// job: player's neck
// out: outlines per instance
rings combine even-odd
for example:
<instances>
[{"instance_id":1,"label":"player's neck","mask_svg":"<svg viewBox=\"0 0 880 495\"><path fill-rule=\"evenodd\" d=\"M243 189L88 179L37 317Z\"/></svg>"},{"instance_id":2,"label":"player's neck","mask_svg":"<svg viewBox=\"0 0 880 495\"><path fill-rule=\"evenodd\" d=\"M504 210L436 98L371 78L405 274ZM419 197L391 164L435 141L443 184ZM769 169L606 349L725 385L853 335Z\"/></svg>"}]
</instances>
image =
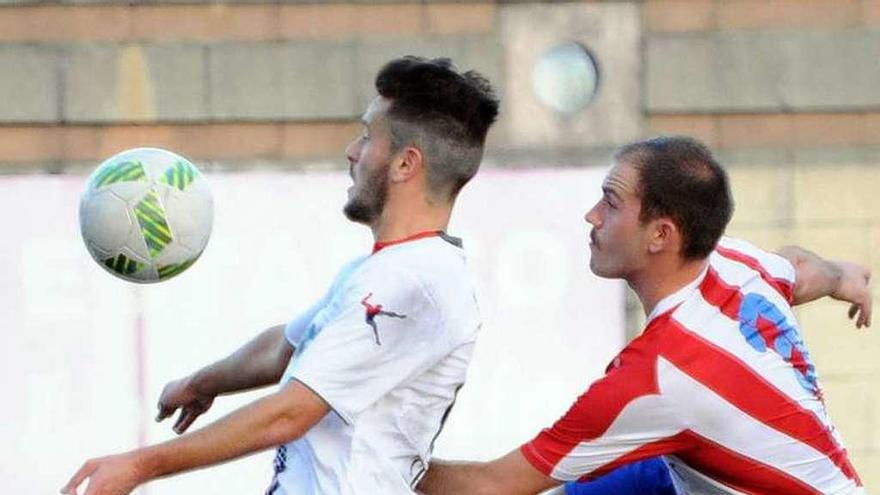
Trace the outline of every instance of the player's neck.
<instances>
[{"instance_id":1,"label":"player's neck","mask_svg":"<svg viewBox=\"0 0 880 495\"><path fill-rule=\"evenodd\" d=\"M641 301L645 315L650 315L656 305L665 298L675 293L695 280L702 272L708 262L708 259L690 260L671 259L663 263L653 264L651 269L628 280L629 284Z\"/></svg>"},{"instance_id":2,"label":"player's neck","mask_svg":"<svg viewBox=\"0 0 880 495\"><path fill-rule=\"evenodd\" d=\"M451 214L452 205L444 205L430 204L425 201L395 201L389 197L381 216L371 227L375 243L385 243L407 238L424 232L437 231L446 231Z\"/></svg>"}]
</instances>

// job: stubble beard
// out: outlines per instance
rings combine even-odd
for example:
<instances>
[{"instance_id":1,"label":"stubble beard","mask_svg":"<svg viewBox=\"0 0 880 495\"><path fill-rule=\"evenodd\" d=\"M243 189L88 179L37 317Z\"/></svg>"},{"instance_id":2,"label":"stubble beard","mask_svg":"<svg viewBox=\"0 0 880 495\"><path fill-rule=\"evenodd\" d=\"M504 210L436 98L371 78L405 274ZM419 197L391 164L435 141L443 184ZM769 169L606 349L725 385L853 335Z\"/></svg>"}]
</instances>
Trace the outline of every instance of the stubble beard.
<instances>
[{"instance_id":1,"label":"stubble beard","mask_svg":"<svg viewBox=\"0 0 880 495\"><path fill-rule=\"evenodd\" d=\"M348 200L343 209L345 216L351 221L367 225L371 225L379 218L383 211L386 203L388 190L387 173L390 162L366 176L362 187L358 188L353 196Z\"/></svg>"}]
</instances>

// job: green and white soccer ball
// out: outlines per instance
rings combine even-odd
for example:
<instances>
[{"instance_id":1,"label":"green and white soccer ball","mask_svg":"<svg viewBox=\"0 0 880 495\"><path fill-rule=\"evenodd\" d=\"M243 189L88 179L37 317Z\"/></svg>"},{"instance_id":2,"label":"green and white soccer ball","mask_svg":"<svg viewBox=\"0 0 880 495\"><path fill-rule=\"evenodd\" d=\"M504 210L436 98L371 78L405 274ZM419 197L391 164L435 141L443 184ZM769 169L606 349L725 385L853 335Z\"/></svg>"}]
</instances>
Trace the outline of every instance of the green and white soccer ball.
<instances>
[{"instance_id":1,"label":"green and white soccer ball","mask_svg":"<svg viewBox=\"0 0 880 495\"><path fill-rule=\"evenodd\" d=\"M135 283L151 283L166 280L184 271L196 261L205 248L211 232L213 216L213 201L207 182L194 165L186 159L172 152L155 148L136 148L119 153L103 162L90 176L80 203L80 226L83 239L90 254L101 266L114 275Z\"/></svg>"}]
</instances>

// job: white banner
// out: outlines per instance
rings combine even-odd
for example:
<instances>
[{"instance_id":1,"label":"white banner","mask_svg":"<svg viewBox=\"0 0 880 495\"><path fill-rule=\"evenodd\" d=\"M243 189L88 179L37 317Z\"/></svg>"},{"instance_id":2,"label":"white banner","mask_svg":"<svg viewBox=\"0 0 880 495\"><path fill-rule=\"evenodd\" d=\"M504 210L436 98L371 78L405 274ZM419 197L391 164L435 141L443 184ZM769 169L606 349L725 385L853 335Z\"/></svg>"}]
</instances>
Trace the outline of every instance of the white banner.
<instances>
[{"instance_id":1,"label":"white banner","mask_svg":"<svg viewBox=\"0 0 880 495\"><path fill-rule=\"evenodd\" d=\"M209 175L216 206L214 231L204 256L184 274L158 285L136 286L113 277L91 260L79 236L77 210L85 176L32 176L0 177L0 209L5 233L0 238L0 263L4 281L0 288L0 323L5 339L0 351L0 375L6 400L0 434L5 454L0 466L0 485L6 493L56 493L85 459L171 438L170 423L154 424L155 404L164 384L228 354L264 328L289 319L323 293L343 262L372 248L368 229L348 222L340 212L350 180L344 172L325 173L250 173ZM485 170L462 192L449 232L462 238L478 280L485 323L466 384L434 452L441 457L483 459L507 452L552 423L601 371L623 344L624 285L599 279L589 273L585 211L599 198L603 169L504 170ZM153 495L262 493L271 476L271 452L243 460L153 483L139 491ZM193 428L213 420L264 392L220 399Z\"/></svg>"}]
</instances>

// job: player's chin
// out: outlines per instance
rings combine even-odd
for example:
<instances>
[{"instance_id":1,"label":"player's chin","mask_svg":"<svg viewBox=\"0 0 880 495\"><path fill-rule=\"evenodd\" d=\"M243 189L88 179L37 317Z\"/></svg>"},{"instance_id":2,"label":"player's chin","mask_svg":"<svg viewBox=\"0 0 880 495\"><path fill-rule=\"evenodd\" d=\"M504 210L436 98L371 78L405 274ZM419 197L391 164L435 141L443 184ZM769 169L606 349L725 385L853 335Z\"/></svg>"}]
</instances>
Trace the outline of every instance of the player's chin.
<instances>
[{"instance_id":1,"label":"player's chin","mask_svg":"<svg viewBox=\"0 0 880 495\"><path fill-rule=\"evenodd\" d=\"M352 198L347 202L343 208L343 212L348 220L358 223L369 225L373 223L377 216L370 207L356 200L356 198Z\"/></svg>"},{"instance_id":2,"label":"player's chin","mask_svg":"<svg viewBox=\"0 0 880 495\"><path fill-rule=\"evenodd\" d=\"M592 273L597 276L603 278L615 278L613 271L608 267L603 265L600 260L598 260L594 251L594 255L590 257L589 266Z\"/></svg>"}]
</instances>

